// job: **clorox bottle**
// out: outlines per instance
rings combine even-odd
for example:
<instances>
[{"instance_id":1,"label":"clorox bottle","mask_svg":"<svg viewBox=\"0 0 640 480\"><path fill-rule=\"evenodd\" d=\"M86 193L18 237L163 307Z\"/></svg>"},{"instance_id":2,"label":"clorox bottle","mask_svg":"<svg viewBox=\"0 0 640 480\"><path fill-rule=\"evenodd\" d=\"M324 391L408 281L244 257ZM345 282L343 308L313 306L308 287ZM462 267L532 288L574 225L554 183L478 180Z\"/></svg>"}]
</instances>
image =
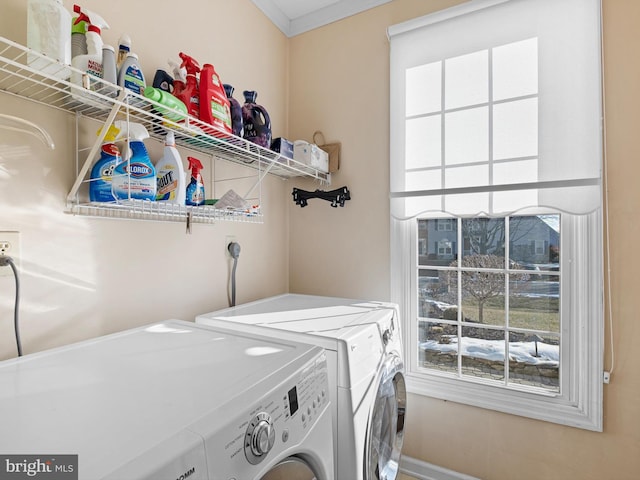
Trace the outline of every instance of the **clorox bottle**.
<instances>
[{"instance_id":1,"label":"clorox bottle","mask_svg":"<svg viewBox=\"0 0 640 480\"><path fill-rule=\"evenodd\" d=\"M112 191L112 178L115 167L123 161L119 150L115 143L120 131L117 127L111 125L104 139L101 149L101 155L92 168L90 178L89 193L91 202L113 202L115 198Z\"/></svg>"},{"instance_id":2,"label":"clorox bottle","mask_svg":"<svg viewBox=\"0 0 640 480\"><path fill-rule=\"evenodd\" d=\"M131 199L155 201L157 188L156 171L151 161L143 141L150 136L143 125L136 123L128 123L119 120L116 124L122 131L129 131L129 149L124 149L123 161L115 167L112 179L113 194L118 199Z\"/></svg>"}]
</instances>

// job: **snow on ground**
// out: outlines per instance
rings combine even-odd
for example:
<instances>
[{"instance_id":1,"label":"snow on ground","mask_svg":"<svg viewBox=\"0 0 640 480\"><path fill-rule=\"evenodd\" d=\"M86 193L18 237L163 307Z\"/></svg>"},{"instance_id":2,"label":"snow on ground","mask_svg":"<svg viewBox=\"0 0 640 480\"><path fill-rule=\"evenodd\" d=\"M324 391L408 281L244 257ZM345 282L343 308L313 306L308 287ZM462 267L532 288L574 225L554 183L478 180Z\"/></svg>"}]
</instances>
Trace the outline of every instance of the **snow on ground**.
<instances>
[{"instance_id":1,"label":"snow on ground","mask_svg":"<svg viewBox=\"0 0 640 480\"><path fill-rule=\"evenodd\" d=\"M559 365L559 346L547 344L542 342L537 342L538 357L535 356L536 350L534 341L529 342L513 342L509 343L509 358L514 361L535 365ZM467 337L462 337L462 347L461 354L465 356L495 361L503 361L505 357L505 348L506 342L497 340L489 340ZM450 342L445 344L434 341L420 342L420 348L425 350L445 352L458 352L458 338L453 336L449 338Z\"/></svg>"}]
</instances>

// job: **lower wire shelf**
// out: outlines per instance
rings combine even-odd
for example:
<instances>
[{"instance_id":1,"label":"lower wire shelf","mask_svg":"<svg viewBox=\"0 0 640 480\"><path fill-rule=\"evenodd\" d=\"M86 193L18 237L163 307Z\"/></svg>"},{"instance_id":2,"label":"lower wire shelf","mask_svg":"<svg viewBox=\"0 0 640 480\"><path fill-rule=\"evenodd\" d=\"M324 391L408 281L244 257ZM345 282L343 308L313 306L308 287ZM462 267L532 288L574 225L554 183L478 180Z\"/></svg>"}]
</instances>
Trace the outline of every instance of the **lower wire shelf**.
<instances>
[{"instance_id":1,"label":"lower wire shelf","mask_svg":"<svg viewBox=\"0 0 640 480\"><path fill-rule=\"evenodd\" d=\"M263 216L257 209L239 210L223 209L208 205L198 206L184 206L163 202L156 202L141 200L125 200L115 203L100 203L96 202L68 204L65 212L69 214L117 219L148 220L166 222L186 222L188 227L190 223L198 223L213 224L219 221L231 221L247 223L263 223Z\"/></svg>"}]
</instances>

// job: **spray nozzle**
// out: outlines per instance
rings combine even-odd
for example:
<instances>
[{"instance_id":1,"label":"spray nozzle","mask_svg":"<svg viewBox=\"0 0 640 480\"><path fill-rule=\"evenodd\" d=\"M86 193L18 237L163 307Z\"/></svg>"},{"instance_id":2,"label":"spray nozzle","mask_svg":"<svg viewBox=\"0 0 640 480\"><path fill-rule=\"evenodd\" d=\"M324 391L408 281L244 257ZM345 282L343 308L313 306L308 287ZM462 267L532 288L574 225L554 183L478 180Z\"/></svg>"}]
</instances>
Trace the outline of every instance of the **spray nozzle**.
<instances>
[{"instance_id":1,"label":"spray nozzle","mask_svg":"<svg viewBox=\"0 0 640 480\"><path fill-rule=\"evenodd\" d=\"M178 81L186 82L186 71L183 67L179 66L176 62L170 59L169 58L168 63L172 70L173 74L175 80L180 80Z\"/></svg>"},{"instance_id":2,"label":"spray nozzle","mask_svg":"<svg viewBox=\"0 0 640 480\"><path fill-rule=\"evenodd\" d=\"M73 24L77 24L83 21L87 23L87 31L94 32L100 34L102 29L107 29L110 27L107 23L100 15L85 8L84 9L75 3L73 9L78 16Z\"/></svg>"},{"instance_id":3,"label":"spray nozzle","mask_svg":"<svg viewBox=\"0 0 640 480\"><path fill-rule=\"evenodd\" d=\"M196 177L203 168L201 161L194 157L187 157L188 162L189 164L188 168L191 170L193 178L194 177Z\"/></svg>"},{"instance_id":4,"label":"spray nozzle","mask_svg":"<svg viewBox=\"0 0 640 480\"><path fill-rule=\"evenodd\" d=\"M112 143L122 139L123 131L119 128L115 124L110 125L108 130L104 137L104 143ZM101 127L96 133L96 135L100 135L102 131Z\"/></svg>"},{"instance_id":5,"label":"spray nozzle","mask_svg":"<svg viewBox=\"0 0 640 480\"><path fill-rule=\"evenodd\" d=\"M200 72L201 69L197 61L190 56L180 51L179 55L182 60L181 67L185 68L188 75L195 75Z\"/></svg>"}]
</instances>

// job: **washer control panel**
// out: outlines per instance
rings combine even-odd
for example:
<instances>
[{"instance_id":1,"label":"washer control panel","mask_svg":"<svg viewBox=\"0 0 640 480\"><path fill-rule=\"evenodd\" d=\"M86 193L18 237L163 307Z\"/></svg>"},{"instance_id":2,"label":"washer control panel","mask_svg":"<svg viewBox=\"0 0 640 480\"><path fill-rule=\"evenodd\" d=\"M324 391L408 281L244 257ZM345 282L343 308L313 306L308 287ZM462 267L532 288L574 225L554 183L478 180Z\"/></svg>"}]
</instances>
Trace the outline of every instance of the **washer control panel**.
<instances>
[{"instance_id":1,"label":"washer control panel","mask_svg":"<svg viewBox=\"0 0 640 480\"><path fill-rule=\"evenodd\" d=\"M327 359L325 351L317 347L312 356L289 376L274 383L274 379L264 379L243 395L192 428L204 438L206 454L211 464L210 469L219 475L213 478L236 479L259 478L258 474L287 452L306 442L311 431L319 419L331 423Z\"/></svg>"}]
</instances>

